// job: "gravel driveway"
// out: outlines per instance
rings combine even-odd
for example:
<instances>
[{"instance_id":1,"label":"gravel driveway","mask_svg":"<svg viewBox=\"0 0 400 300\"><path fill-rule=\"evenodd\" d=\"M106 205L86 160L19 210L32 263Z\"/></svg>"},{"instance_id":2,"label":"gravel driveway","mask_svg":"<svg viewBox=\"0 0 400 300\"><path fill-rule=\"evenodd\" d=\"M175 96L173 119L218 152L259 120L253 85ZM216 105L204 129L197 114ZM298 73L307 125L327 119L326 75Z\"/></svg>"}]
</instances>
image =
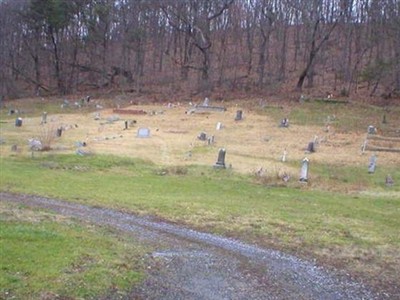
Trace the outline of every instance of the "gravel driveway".
<instances>
[{"instance_id":1,"label":"gravel driveway","mask_svg":"<svg viewBox=\"0 0 400 300\"><path fill-rule=\"evenodd\" d=\"M335 274L313 264L281 252L262 248L219 236L196 231L176 225L169 224L110 209L82 205L59 200L27 195L18 195L0 192L1 201L22 203L28 206L44 208L59 214L80 219L97 224L106 225L133 235L142 242L151 245L157 250L148 256L148 276L141 286L132 291L127 299L264 299L385 299L384 294L374 294L368 288L344 275ZM120 299L118 295L108 295L106 299Z\"/></svg>"}]
</instances>

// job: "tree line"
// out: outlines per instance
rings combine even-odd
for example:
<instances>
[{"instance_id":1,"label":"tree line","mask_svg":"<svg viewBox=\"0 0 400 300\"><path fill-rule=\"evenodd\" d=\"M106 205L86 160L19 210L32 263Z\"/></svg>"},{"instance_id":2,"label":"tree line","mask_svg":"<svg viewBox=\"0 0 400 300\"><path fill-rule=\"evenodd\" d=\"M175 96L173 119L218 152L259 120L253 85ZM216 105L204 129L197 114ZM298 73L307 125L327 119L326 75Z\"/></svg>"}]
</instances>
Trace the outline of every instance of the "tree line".
<instances>
[{"instance_id":1,"label":"tree line","mask_svg":"<svg viewBox=\"0 0 400 300\"><path fill-rule=\"evenodd\" d=\"M219 88L234 91L266 90L282 86L287 86L299 91L311 87L326 87L344 96L356 93L362 89L372 95L383 94L387 97L400 94L400 1L396 0L0 0L0 95L12 98L30 95L69 94L93 88L112 89L140 92L155 86L164 86L172 90L211 91Z\"/></svg>"}]
</instances>

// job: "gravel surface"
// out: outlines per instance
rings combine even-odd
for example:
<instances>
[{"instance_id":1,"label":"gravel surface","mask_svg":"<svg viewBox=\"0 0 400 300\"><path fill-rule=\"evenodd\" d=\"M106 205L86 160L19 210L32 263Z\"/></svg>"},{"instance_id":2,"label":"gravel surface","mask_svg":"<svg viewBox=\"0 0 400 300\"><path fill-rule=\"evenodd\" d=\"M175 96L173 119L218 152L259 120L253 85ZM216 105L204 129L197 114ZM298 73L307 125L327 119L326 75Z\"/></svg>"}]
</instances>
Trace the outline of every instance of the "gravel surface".
<instances>
[{"instance_id":1,"label":"gravel surface","mask_svg":"<svg viewBox=\"0 0 400 300\"><path fill-rule=\"evenodd\" d=\"M148 277L142 284L130 293L126 299L256 299L385 299L384 294L375 294L366 287L346 276L335 274L311 263L281 252L262 248L235 240L193 230L179 226L109 209L82 205L59 200L27 195L18 195L0 192L0 200L48 209L60 214L80 219L97 224L110 226L133 235L142 242L151 245L157 250L148 256ZM120 295L110 295L106 299L120 299Z\"/></svg>"}]
</instances>

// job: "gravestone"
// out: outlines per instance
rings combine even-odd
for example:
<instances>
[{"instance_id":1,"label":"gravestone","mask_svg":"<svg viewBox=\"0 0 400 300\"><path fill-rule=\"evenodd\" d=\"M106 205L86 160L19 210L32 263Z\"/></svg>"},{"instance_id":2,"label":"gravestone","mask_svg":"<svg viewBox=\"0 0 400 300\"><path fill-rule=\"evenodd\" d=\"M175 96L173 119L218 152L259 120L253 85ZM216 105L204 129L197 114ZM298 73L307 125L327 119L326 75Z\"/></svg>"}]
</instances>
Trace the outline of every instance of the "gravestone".
<instances>
[{"instance_id":1,"label":"gravestone","mask_svg":"<svg viewBox=\"0 0 400 300\"><path fill-rule=\"evenodd\" d=\"M42 115L41 125L42 124L46 124L47 122L47 112L43 112Z\"/></svg>"},{"instance_id":2,"label":"gravestone","mask_svg":"<svg viewBox=\"0 0 400 300\"><path fill-rule=\"evenodd\" d=\"M375 154L370 157L370 160L368 168L368 173L372 174L373 173L374 173L376 168L376 164L377 158Z\"/></svg>"},{"instance_id":3,"label":"gravestone","mask_svg":"<svg viewBox=\"0 0 400 300\"><path fill-rule=\"evenodd\" d=\"M205 132L201 132L198 136L197 138L202 141L206 141L207 140L207 136Z\"/></svg>"},{"instance_id":4,"label":"gravestone","mask_svg":"<svg viewBox=\"0 0 400 300\"><path fill-rule=\"evenodd\" d=\"M137 132L137 137L140 138L149 138L150 136L150 129L148 128L139 128Z\"/></svg>"},{"instance_id":5,"label":"gravestone","mask_svg":"<svg viewBox=\"0 0 400 300\"><path fill-rule=\"evenodd\" d=\"M214 143L214 136L210 136L210 138L209 136L207 140L208 144L209 145L215 144Z\"/></svg>"},{"instance_id":6,"label":"gravestone","mask_svg":"<svg viewBox=\"0 0 400 300\"><path fill-rule=\"evenodd\" d=\"M202 107L203 106L209 106L209 101L210 101L208 97L207 96L204 100Z\"/></svg>"},{"instance_id":7,"label":"gravestone","mask_svg":"<svg viewBox=\"0 0 400 300\"><path fill-rule=\"evenodd\" d=\"M56 136L59 137L61 137L62 133L62 127L58 127L60 128L57 128L56 132Z\"/></svg>"},{"instance_id":8,"label":"gravestone","mask_svg":"<svg viewBox=\"0 0 400 300\"><path fill-rule=\"evenodd\" d=\"M14 143L11 147L11 151L13 152L17 152L18 150L18 146L15 144Z\"/></svg>"},{"instance_id":9,"label":"gravestone","mask_svg":"<svg viewBox=\"0 0 400 300\"><path fill-rule=\"evenodd\" d=\"M124 122L125 126L124 130L127 130L128 128L128 121L127 120Z\"/></svg>"},{"instance_id":10,"label":"gravestone","mask_svg":"<svg viewBox=\"0 0 400 300\"><path fill-rule=\"evenodd\" d=\"M306 152L309 153L314 153L315 151L315 143L313 142L309 142Z\"/></svg>"},{"instance_id":11,"label":"gravestone","mask_svg":"<svg viewBox=\"0 0 400 300\"><path fill-rule=\"evenodd\" d=\"M22 125L22 118L18 117L15 122L15 126L17 127L21 127Z\"/></svg>"},{"instance_id":12,"label":"gravestone","mask_svg":"<svg viewBox=\"0 0 400 300\"><path fill-rule=\"evenodd\" d=\"M285 119L282 119L280 124L279 127L281 127L285 128L289 127L289 119L287 118L283 118Z\"/></svg>"},{"instance_id":13,"label":"gravestone","mask_svg":"<svg viewBox=\"0 0 400 300\"><path fill-rule=\"evenodd\" d=\"M96 112L94 115L94 120L100 120L101 116L100 117L100 113Z\"/></svg>"},{"instance_id":14,"label":"gravestone","mask_svg":"<svg viewBox=\"0 0 400 300\"><path fill-rule=\"evenodd\" d=\"M283 154L281 160L282 162L286 162L287 153L286 148L283 152Z\"/></svg>"},{"instance_id":15,"label":"gravestone","mask_svg":"<svg viewBox=\"0 0 400 300\"><path fill-rule=\"evenodd\" d=\"M302 161L301 172L299 181L302 182L308 182L308 178L309 164L309 160L308 158L304 158Z\"/></svg>"},{"instance_id":16,"label":"gravestone","mask_svg":"<svg viewBox=\"0 0 400 300\"><path fill-rule=\"evenodd\" d=\"M220 122L218 122L216 126L216 130L221 130L222 128L222 123Z\"/></svg>"},{"instance_id":17,"label":"gravestone","mask_svg":"<svg viewBox=\"0 0 400 300\"><path fill-rule=\"evenodd\" d=\"M368 128L368 134L376 134L377 132L377 131L376 127L375 127L371 125L369 125Z\"/></svg>"},{"instance_id":18,"label":"gravestone","mask_svg":"<svg viewBox=\"0 0 400 300\"><path fill-rule=\"evenodd\" d=\"M235 121L239 121L242 120L242 116L243 118L242 114L243 114L242 110L238 110L236 113Z\"/></svg>"},{"instance_id":19,"label":"gravestone","mask_svg":"<svg viewBox=\"0 0 400 300\"><path fill-rule=\"evenodd\" d=\"M217 162L215 163L214 168L226 168L225 164L225 160L226 150L224 148L220 148L218 154Z\"/></svg>"},{"instance_id":20,"label":"gravestone","mask_svg":"<svg viewBox=\"0 0 400 300\"><path fill-rule=\"evenodd\" d=\"M386 186L390 187L394 185L394 181L392 177L389 175L387 175L385 181Z\"/></svg>"}]
</instances>

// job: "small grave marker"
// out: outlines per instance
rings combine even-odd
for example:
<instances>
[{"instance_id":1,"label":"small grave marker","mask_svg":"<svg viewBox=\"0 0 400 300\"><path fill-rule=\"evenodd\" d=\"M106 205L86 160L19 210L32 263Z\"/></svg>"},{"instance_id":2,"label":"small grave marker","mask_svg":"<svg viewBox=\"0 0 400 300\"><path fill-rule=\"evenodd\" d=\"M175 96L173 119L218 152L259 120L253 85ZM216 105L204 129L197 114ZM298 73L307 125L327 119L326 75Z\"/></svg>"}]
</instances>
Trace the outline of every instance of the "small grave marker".
<instances>
[{"instance_id":1,"label":"small grave marker","mask_svg":"<svg viewBox=\"0 0 400 300\"><path fill-rule=\"evenodd\" d=\"M22 118L18 117L15 122L15 126L17 127L21 127L22 125L22 121L23 123Z\"/></svg>"},{"instance_id":2,"label":"small grave marker","mask_svg":"<svg viewBox=\"0 0 400 300\"><path fill-rule=\"evenodd\" d=\"M283 154L281 160L282 162L286 162L287 153L286 148L283 152Z\"/></svg>"},{"instance_id":3,"label":"small grave marker","mask_svg":"<svg viewBox=\"0 0 400 300\"><path fill-rule=\"evenodd\" d=\"M62 131L62 127L58 127L60 128L57 128L56 132L56 136L59 137L61 137L63 129Z\"/></svg>"},{"instance_id":4,"label":"small grave marker","mask_svg":"<svg viewBox=\"0 0 400 300\"><path fill-rule=\"evenodd\" d=\"M139 128L137 132L137 137L140 138L149 138L150 136L150 129L148 128Z\"/></svg>"},{"instance_id":5,"label":"small grave marker","mask_svg":"<svg viewBox=\"0 0 400 300\"><path fill-rule=\"evenodd\" d=\"M124 130L127 130L128 128L128 121L127 120L124 122L125 126Z\"/></svg>"},{"instance_id":6,"label":"small grave marker","mask_svg":"<svg viewBox=\"0 0 400 300\"><path fill-rule=\"evenodd\" d=\"M309 164L309 160L308 158L304 158L302 161L302 163L300 177L299 181L302 182L308 182L308 178Z\"/></svg>"},{"instance_id":7,"label":"small grave marker","mask_svg":"<svg viewBox=\"0 0 400 300\"><path fill-rule=\"evenodd\" d=\"M375 127L371 125L369 125L368 128L368 134L376 134L377 132L377 131L376 127Z\"/></svg>"},{"instance_id":8,"label":"small grave marker","mask_svg":"<svg viewBox=\"0 0 400 300\"><path fill-rule=\"evenodd\" d=\"M208 145L210 145L214 144L214 135L209 137L208 136L207 143L208 141Z\"/></svg>"},{"instance_id":9,"label":"small grave marker","mask_svg":"<svg viewBox=\"0 0 400 300\"><path fill-rule=\"evenodd\" d=\"M289 119L287 118L283 118L285 119L282 119L280 124L279 127L286 128L290 127L289 126Z\"/></svg>"},{"instance_id":10,"label":"small grave marker","mask_svg":"<svg viewBox=\"0 0 400 300\"><path fill-rule=\"evenodd\" d=\"M375 154L370 157L370 160L368 168L368 173L372 174L373 173L374 173L376 168L376 164L377 158Z\"/></svg>"},{"instance_id":11,"label":"small grave marker","mask_svg":"<svg viewBox=\"0 0 400 300\"><path fill-rule=\"evenodd\" d=\"M11 151L13 152L17 152L18 150L18 146L15 144L14 143L11 147Z\"/></svg>"},{"instance_id":12,"label":"small grave marker","mask_svg":"<svg viewBox=\"0 0 400 300\"><path fill-rule=\"evenodd\" d=\"M43 112L42 115L41 125L42 124L46 124L47 122L47 112Z\"/></svg>"},{"instance_id":13,"label":"small grave marker","mask_svg":"<svg viewBox=\"0 0 400 300\"><path fill-rule=\"evenodd\" d=\"M218 154L217 162L215 163L214 168L226 168L225 163L226 150L224 148L220 148Z\"/></svg>"},{"instance_id":14,"label":"small grave marker","mask_svg":"<svg viewBox=\"0 0 400 300\"><path fill-rule=\"evenodd\" d=\"M207 136L205 132L201 132L198 136L197 138L202 141L206 141L207 140Z\"/></svg>"},{"instance_id":15,"label":"small grave marker","mask_svg":"<svg viewBox=\"0 0 400 300\"><path fill-rule=\"evenodd\" d=\"M385 181L386 186L390 187L394 185L394 181L392 177L390 176L392 175L387 175Z\"/></svg>"},{"instance_id":16,"label":"small grave marker","mask_svg":"<svg viewBox=\"0 0 400 300\"><path fill-rule=\"evenodd\" d=\"M222 124L221 122L218 122L216 126L216 130L221 130L223 125Z\"/></svg>"},{"instance_id":17,"label":"small grave marker","mask_svg":"<svg viewBox=\"0 0 400 300\"><path fill-rule=\"evenodd\" d=\"M314 153L315 151L315 143L313 142L309 142L306 152L309 153Z\"/></svg>"},{"instance_id":18,"label":"small grave marker","mask_svg":"<svg viewBox=\"0 0 400 300\"><path fill-rule=\"evenodd\" d=\"M203 106L209 106L209 103L210 101L208 97L207 96L204 100L202 107Z\"/></svg>"},{"instance_id":19,"label":"small grave marker","mask_svg":"<svg viewBox=\"0 0 400 300\"><path fill-rule=\"evenodd\" d=\"M242 120L243 116L242 117L243 113L242 110L238 110L236 113L235 121L239 121Z\"/></svg>"}]
</instances>

